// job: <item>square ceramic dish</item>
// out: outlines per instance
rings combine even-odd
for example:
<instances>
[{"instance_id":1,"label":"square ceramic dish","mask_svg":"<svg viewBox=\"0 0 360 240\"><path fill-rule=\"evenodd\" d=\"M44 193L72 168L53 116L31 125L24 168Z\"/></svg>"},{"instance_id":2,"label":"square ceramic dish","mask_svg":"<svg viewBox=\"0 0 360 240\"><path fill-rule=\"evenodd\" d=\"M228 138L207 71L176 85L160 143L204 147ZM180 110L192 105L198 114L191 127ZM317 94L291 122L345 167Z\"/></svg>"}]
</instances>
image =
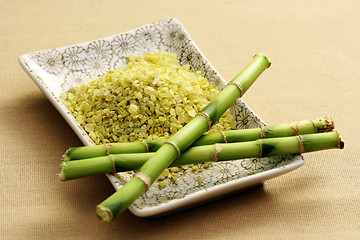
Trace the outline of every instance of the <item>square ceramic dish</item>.
<instances>
[{"instance_id":1,"label":"square ceramic dish","mask_svg":"<svg viewBox=\"0 0 360 240\"><path fill-rule=\"evenodd\" d=\"M169 18L112 36L74 45L30 53L19 56L19 63L57 109L85 145L93 145L94 143L85 131L77 122L62 101L60 94L69 88L105 74L109 71L122 65L126 65L126 56L148 52L161 51L176 52L180 65L189 64L193 71L201 71L203 76L207 78L212 85L217 86L220 90L225 87L226 82L208 61L191 38L181 23L176 18ZM195 172L190 169L180 172L176 181L170 181L165 187L160 189L157 182L128 209L137 216L146 217L152 217L166 214L206 202L261 184L266 180L286 173L299 167L305 163L302 155L289 155L275 157L246 159L227 162L215 163L209 168L205 169L201 172ZM231 113L236 119L238 129L262 126L266 124L239 98L231 107ZM125 173L107 174L116 191L131 178L131 174Z\"/></svg>"}]
</instances>

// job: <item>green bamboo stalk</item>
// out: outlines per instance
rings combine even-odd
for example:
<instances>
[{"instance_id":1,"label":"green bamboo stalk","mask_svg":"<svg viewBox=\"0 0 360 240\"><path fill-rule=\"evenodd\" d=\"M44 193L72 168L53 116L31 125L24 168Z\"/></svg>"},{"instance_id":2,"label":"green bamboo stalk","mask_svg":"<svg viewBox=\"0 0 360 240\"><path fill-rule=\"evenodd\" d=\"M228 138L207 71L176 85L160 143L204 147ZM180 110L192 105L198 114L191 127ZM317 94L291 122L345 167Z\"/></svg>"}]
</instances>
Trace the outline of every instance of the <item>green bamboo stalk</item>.
<instances>
[{"instance_id":1,"label":"green bamboo stalk","mask_svg":"<svg viewBox=\"0 0 360 240\"><path fill-rule=\"evenodd\" d=\"M96 212L99 218L107 222L111 221L130 206L138 197L142 195L168 166L184 151L207 131L222 115L230 106L233 102L244 94L265 69L270 66L270 61L264 54L257 54L247 66L196 116L186 125L176 133L156 151L156 152L139 170L132 179L128 182L120 189L96 207Z\"/></svg>"},{"instance_id":2,"label":"green bamboo stalk","mask_svg":"<svg viewBox=\"0 0 360 240\"><path fill-rule=\"evenodd\" d=\"M213 145L207 145L192 147L183 153L180 158L173 161L169 166L170 167L207 162L225 161L242 159L246 158L267 157L278 155L291 154L310 152L336 148L342 149L344 145L339 133L336 131L334 132L322 133L264 139L260 139L252 141L233 143L217 143ZM138 169L156 153L129 153L127 154L115 154L111 156L102 156L94 158L70 161L63 161L61 165L61 170L60 177L63 181L101 174L134 170Z\"/></svg>"},{"instance_id":3,"label":"green bamboo stalk","mask_svg":"<svg viewBox=\"0 0 360 240\"><path fill-rule=\"evenodd\" d=\"M324 117L311 120L304 120L295 122L265 126L261 128L244 129L224 131L225 132L212 133L204 135L190 146L196 146L227 142L229 143L234 142L239 142L255 140L261 138L266 138L283 137L287 136L307 134L332 131L334 127L334 123L330 117ZM137 153L154 152L160 148L160 146L168 139L159 139L157 140L146 140L142 142L120 143L116 143L88 146L72 147L67 150L64 155L64 160L66 161L93 158L103 156L110 154Z\"/></svg>"}]
</instances>

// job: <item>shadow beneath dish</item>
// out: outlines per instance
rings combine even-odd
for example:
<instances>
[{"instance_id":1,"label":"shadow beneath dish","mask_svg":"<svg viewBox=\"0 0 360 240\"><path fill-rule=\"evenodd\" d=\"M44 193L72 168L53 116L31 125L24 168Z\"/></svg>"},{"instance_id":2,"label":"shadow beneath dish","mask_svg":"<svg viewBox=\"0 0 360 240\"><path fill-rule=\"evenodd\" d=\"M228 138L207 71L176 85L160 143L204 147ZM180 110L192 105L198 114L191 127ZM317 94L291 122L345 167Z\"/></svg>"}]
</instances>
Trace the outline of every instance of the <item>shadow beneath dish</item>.
<instances>
[{"instance_id":1,"label":"shadow beneath dish","mask_svg":"<svg viewBox=\"0 0 360 240\"><path fill-rule=\"evenodd\" d=\"M161 235L168 235L170 236L178 231L181 232L186 232L186 228L193 232L189 229L195 229L199 228L202 238L206 239L206 237L201 229L209 229L210 225L212 225L217 228L222 228L228 224L233 225L234 221L230 218L223 217L226 216L238 216L237 220L239 227L246 228L246 218L241 217L247 215L250 211L256 214L254 211L261 202L273 203L273 199L266 192L263 185L261 185L256 187L227 196L219 199L184 210L177 212L173 214L155 218L140 218L133 215L129 216L119 216L114 222L123 225L118 229L121 229L122 236L130 238L136 236L137 230L142 229L143 236L151 236L156 234L159 230L159 226L161 226ZM251 216L254 218L262 216L259 214Z\"/></svg>"}]
</instances>

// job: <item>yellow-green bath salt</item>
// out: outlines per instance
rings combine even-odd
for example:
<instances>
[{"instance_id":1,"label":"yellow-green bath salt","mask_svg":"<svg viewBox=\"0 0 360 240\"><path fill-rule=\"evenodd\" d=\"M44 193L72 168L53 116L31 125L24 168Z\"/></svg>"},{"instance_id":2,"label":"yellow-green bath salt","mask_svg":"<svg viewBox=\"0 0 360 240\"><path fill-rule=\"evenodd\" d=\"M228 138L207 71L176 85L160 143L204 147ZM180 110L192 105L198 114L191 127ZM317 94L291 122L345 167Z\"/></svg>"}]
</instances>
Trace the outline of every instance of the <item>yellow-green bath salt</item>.
<instances>
[{"instance_id":1,"label":"yellow-green bath salt","mask_svg":"<svg viewBox=\"0 0 360 240\"><path fill-rule=\"evenodd\" d=\"M111 71L105 75L76 87L70 89L62 95L66 105L80 125L83 127L95 144L101 144L113 142L130 142L151 139L167 138L176 132L192 119L199 111L207 105L210 100L218 94L219 90L208 83L207 79L201 76L201 72L192 72L189 65L179 66L175 53L159 52L148 52L144 56L138 55L127 57L128 64ZM234 129L236 124L233 117L228 110L212 128L209 132Z\"/></svg>"}]
</instances>

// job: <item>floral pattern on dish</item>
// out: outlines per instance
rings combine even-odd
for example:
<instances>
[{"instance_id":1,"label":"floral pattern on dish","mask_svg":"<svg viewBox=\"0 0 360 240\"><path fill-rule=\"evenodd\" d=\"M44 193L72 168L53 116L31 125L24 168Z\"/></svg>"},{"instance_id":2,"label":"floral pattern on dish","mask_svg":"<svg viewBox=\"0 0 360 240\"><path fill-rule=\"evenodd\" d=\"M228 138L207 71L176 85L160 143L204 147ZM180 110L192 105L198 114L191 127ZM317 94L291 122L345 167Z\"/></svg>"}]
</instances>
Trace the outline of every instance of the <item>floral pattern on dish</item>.
<instances>
[{"instance_id":1,"label":"floral pattern on dish","mask_svg":"<svg viewBox=\"0 0 360 240\"><path fill-rule=\"evenodd\" d=\"M113 52L111 44L107 41L103 40L98 40L100 41L94 41L89 44L88 49L88 53L91 57L91 55L100 56L102 57L110 60L113 56L112 55Z\"/></svg>"},{"instance_id":2,"label":"floral pattern on dish","mask_svg":"<svg viewBox=\"0 0 360 240\"><path fill-rule=\"evenodd\" d=\"M189 41L189 40L183 27L177 24L176 24L171 23L165 26L164 27L164 32L163 37L162 39L164 44L168 46L172 46L179 49L187 45Z\"/></svg>"},{"instance_id":3,"label":"floral pattern on dish","mask_svg":"<svg viewBox=\"0 0 360 240\"><path fill-rule=\"evenodd\" d=\"M63 62L62 61L62 56L60 52L56 50L48 50L50 51L45 51L40 53L37 60L38 64L46 71L51 74L58 74L63 70L64 66Z\"/></svg>"},{"instance_id":4,"label":"floral pattern on dish","mask_svg":"<svg viewBox=\"0 0 360 240\"><path fill-rule=\"evenodd\" d=\"M134 49L136 43L136 39L134 35L125 33L126 34L121 34L115 37L111 44L112 46L113 51L120 57L123 57L133 55Z\"/></svg>"},{"instance_id":5,"label":"floral pattern on dish","mask_svg":"<svg viewBox=\"0 0 360 240\"><path fill-rule=\"evenodd\" d=\"M101 55L92 55L90 56L84 60L84 67L86 71L87 72L93 76L98 77L99 77L107 73L110 69L109 60Z\"/></svg>"},{"instance_id":6,"label":"floral pattern on dish","mask_svg":"<svg viewBox=\"0 0 360 240\"><path fill-rule=\"evenodd\" d=\"M195 171L190 168L185 171L186 175L185 173L183 177L183 182L187 185L191 184L191 186L195 187L199 187L207 185L213 185L212 176L209 172L208 169L203 169L201 164L196 164L198 168L202 170L203 171Z\"/></svg>"},{"instance_id":7,"label":"floral pattern on dish","mask_svg":"<svg viewBox=\"0 0 360 240\"><path fill-rule=\"evenodd\" d=\"M64 51L63 56L65 66L70 70L75 70L73 71L80 70L85 70L83 61L85 57L86 53L85 49L82 47L78 46L75 46L68 48Z\"/></svg>"},{"instance_id":8,"label":"floral pattern on dish","mask_svg":"<svg viewBox=\"0 0 360 240\"><path fill-rule=\"evenodd\" d=\"M134 53L137 54L142 54L140 55L147 53L145 52L150 52L159 51L159 46L157 44L150 40L145 39L141 39L141 41L137 42L137 43L134 47Z\"/></svg>"},{"instance_id":9,"label":"floral pattern on dish","mask_svg":"<svg viewBox=\"0 0 360 240\"><path fill-rule=\"evenodd\" d=\"M156 45L158 45L160 43L161 39L160 31L154 26L152 25L137 29L135 33L135 37L138 39L143 39L143 40L152 42Z\"/></svg>"},{"instance_id":10,"label":"floral pattern on dish","mask_svg":"<svg viewBox=\"0 0 360 240\"><path fill-rule=\"evenodd\" d=\"M69 88L83 84L85 81L90 79L90 76L86 73L82 71L69 71L65 76L64 81L61 86L62 86L64 90L68 90Z\"/></svg>"}]
</instances>

